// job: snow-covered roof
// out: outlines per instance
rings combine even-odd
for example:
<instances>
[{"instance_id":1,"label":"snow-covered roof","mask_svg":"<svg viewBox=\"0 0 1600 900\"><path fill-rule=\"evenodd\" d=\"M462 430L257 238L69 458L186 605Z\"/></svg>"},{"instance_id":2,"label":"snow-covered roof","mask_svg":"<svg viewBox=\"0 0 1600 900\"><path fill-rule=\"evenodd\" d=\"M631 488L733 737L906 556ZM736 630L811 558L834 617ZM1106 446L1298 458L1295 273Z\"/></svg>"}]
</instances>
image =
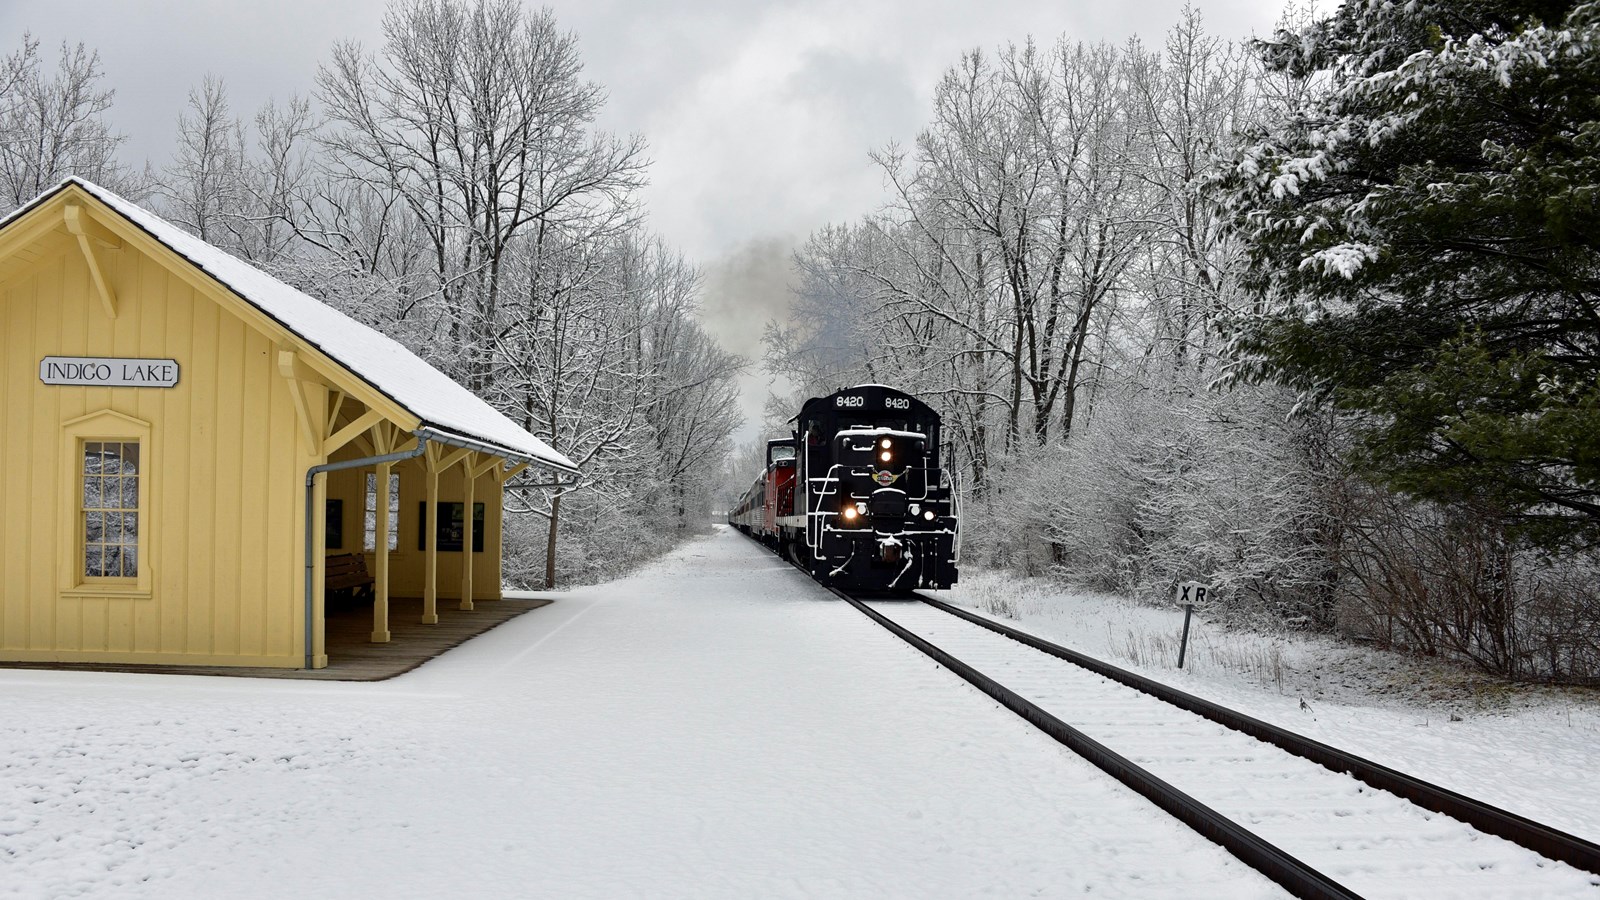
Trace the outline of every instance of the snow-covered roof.
<instances>
[{"instance_id":1,"label":"snow-covered roof","mask_svg":"<svg viewBox=\"0 0 1600 900\"><path fill-rule=\"evenodd\" d=\"M107 189L75 177L67 179L0 222L1 228L72 184L91 194L143 231L215 279L218 283L267 315L421 420L429 438L453 444L453 438L505 456L576 474L577 468L571 461L481 399L389 337L189 233Z\"/></svg>"}]
</instances>

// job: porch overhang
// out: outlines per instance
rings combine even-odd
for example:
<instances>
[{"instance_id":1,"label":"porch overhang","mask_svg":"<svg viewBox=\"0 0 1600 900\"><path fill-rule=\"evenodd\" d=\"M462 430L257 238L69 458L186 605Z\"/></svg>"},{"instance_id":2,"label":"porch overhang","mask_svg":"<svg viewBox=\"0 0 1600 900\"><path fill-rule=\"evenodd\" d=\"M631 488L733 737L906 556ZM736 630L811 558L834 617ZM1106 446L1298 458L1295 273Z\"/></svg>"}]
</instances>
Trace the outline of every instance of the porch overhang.
<instances>
[{"instance_id":1,"label":"porch overhang","mask_svg":"<svg viewBox=\"0 0 1600 900\"><path fill-rule=\"evenodd\" d=\"M541 456L499 445L431 424L425 424L413 432L419 439L427 441L469 450L544 469L562 475L578 477L582 472L575 466Z\"/></svg>"}]
</instances>

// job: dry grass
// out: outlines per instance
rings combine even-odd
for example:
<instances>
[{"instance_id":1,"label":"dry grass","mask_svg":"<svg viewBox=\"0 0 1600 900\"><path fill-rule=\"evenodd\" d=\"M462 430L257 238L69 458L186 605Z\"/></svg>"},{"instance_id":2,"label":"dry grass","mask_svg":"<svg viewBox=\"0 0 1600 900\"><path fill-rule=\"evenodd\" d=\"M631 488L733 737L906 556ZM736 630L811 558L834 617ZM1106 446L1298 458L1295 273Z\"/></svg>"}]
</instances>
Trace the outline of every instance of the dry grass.
<instances>
[{"instance_id":1,"label":"dry grass","mask_svg":"<svg viewBox=\"0 0 1600 900\"><path fill-rule=\"evenodd\" d=\"M1267 638L1234 636L1219 645L1208 634L1192 632L1184 661L1185 667L1193 669L1214 668L1231 671L1247 676L1262 685L1282 691L1288 671L1281 642ZM1108 627L1108 644L1116 655L1135 665L1150 668L1176 668L1178 662L1180 635L1167 633L1156 633L1130 630L1120 639L1110 636Z\"/></svg>"},{"instance_id":2,"label":"dry grass","mask_svg":"<svg viewBox=\"0 0 1600 900\"><path fill-rule=\"evenodd\" d=\"M1048 595L1044 587L1029 581L993 577L984 572L970 576L964 573L963 578L965 592L975 606L982 611L993 616L1019 620L1027 614L1040 612Z\"/></svg>"}]
</instances>

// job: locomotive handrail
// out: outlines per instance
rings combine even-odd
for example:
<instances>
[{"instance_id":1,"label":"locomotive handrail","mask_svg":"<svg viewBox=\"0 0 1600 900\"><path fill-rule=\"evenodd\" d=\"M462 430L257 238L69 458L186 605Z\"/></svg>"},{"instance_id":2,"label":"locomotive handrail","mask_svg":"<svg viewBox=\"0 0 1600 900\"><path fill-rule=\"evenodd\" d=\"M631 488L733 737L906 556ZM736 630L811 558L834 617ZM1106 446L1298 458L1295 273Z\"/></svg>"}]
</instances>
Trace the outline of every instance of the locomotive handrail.
<instances>
[{"instance_id":1,"label":"locomotive handrail","mask_svg":"<svg viewBox=\"0 0 1600 900\"><path fill-rule=\"evenodd\" d=\"M963 520L961 516L961 498L962 494L959 483L959 475L957 471L952 471L947 474L950 480L951 510L955 525L954 532L952 563L959 565L961 557L963 534L960 524Z\"/></svg>"},{"instance_id":2,"label":"locomotive handrail","mask_svg":"<svg viewBox=\"0 0 1600 900\"><path fill-rule=\"evenodd\" d=\"M942 467L906 466L905 473L918 472L923 474L921 494L913 496L907 492L907 500L913 502L926 502L933 498L936 490L943 490L942 478L946 473ZM847 468L842 464L833 464L827 476L807 478L809 483L825 485L832 485L840 483L841 479L831 473L841 468ZM850 475L866 478L870 478L872 468L860 468L852 467L847 469ZM952 515L959 517L959 496L952 486L951 491ZM841 492L834 490L817 490L814 496L821 497L833 496ZM810 511L808 507L807 514L814 516L824 515L823 511Z\"/></svg>"},{"instance_id":3,"label":"locomotive handrail","mask_svg":"<svg viewBox=\"0 0 1600 900\"><path fill-rule=\"evenodd\" d=\"M816 534L813 538L812 521L821 519L829 514L819 509L815 511L811 510L808 496L806 513L807 517L806 542L808 548L814 551L819 550L821 543L821 530L824 526L819 522L816 528ZM841 480L832 474L841 467L839 463L834 463L828 470L826 475L819 479L808 475L807 482L820 481L825 485L835 483ZM821 490L816 493L817 498L832 496L838 491L828 490ZM807 449L809 454L809 444Z\"/></svg>"},{"instance_id":4,"label":"locomotive handrail","mask_svg":"<svg viewBox=\"0 0 1600 900\"><path fill-rule=\"evenodd\" d=\"M803 510L807 516L804 539L808 549L814 553L820 541L820 534L814 543L812 533L812 521L810 517L812 472L811 463L811 443L808 439L803 444L802 468L806 476L804 480L805 490L796 500L797 509Z\"/></svg>"},{"instance_id":5,"label":"locomotive handrail","mask_svg":"<svg viewBox=\"0 0 1600 900\"><path fill-rule=\"evenodd\" d=\"M935 489L933 485L935 477L944 473L944 469L940 467L918 466L906 466L903 473L919 472L924 474L922 494L914 497L908 494L908 499L920 502L929 499ZM870 480L873 473L873 466L865 467L850 467L848 471L850 475ZM841 480L830 475L826 477L809 479L816 482L833 483ZM829 471L843 467L843 464L835 464ZM835 492L818 493L818 496L828 496Z\"/></svg>"}]
</instances>

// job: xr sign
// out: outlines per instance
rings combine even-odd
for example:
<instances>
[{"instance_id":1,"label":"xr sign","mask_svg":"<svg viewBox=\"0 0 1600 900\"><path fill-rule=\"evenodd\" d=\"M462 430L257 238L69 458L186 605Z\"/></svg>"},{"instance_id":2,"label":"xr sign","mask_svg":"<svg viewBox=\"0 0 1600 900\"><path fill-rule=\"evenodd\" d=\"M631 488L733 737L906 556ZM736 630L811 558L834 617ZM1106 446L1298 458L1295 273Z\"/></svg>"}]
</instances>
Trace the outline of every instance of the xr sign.
<instances>
[{"instance_id":1,"label":"xr sign","mask_svg":"<svg viewBox=\"0 0 1600 900\"><path fill-rule=\"evenodd\" d=\"M1177 604L1185 609L1185 614L1178 659L1178 668L1183 669L1186 654L1186 648L1192 614L1196 606L1205 606L1214 590L1212 586L1192 581L1178 584Z\"/></svg>"},{"instance_id":2,"label":"xr sign","mask_svg":"<svg viewBox=\"0 0 1600 900\"><path fill-rule=\"evenodd\" d=\"M1183 606L1203 606L1207 604L1212 591L1212 586L1191 581L1182 583L1178 587L1178 593L1176 605Z\"/></svg>"}]
</instances>

